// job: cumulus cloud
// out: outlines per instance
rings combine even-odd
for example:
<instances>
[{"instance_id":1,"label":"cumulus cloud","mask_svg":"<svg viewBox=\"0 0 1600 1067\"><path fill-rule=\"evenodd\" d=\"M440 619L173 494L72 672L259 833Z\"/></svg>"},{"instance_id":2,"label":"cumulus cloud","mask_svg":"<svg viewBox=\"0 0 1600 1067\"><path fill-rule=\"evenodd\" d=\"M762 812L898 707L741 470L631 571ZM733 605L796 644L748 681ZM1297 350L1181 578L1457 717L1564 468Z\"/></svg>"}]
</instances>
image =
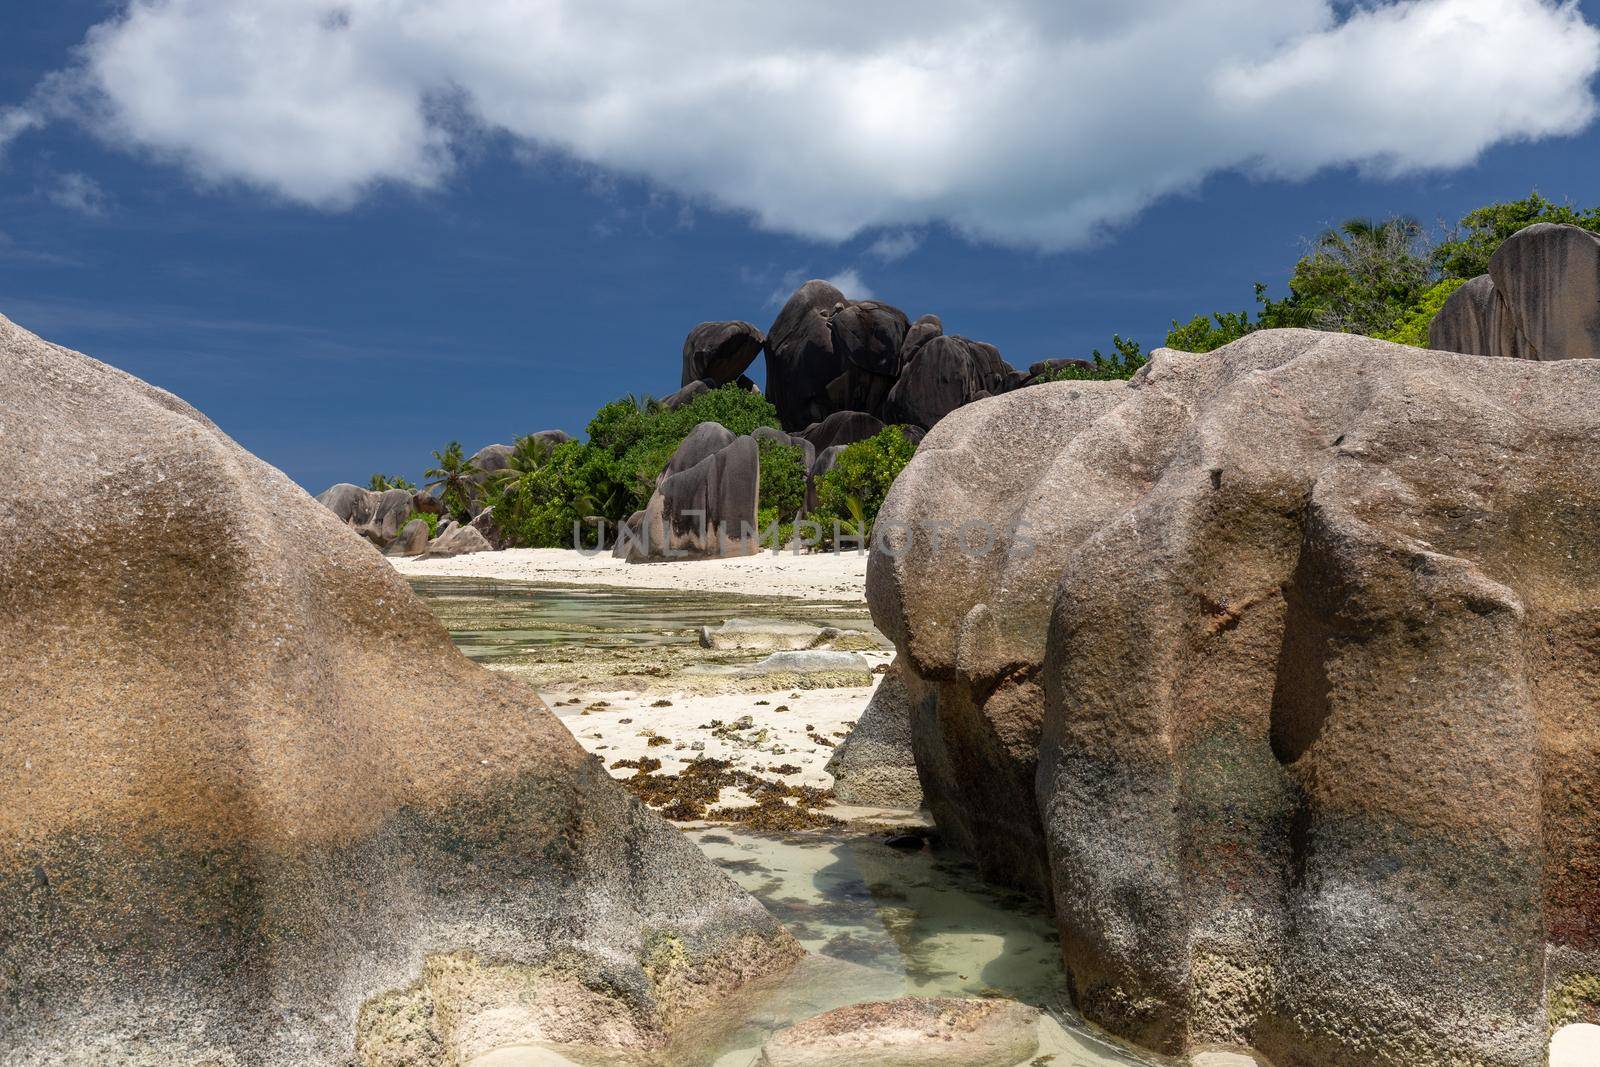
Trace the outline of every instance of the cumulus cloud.
<instances>
[{"instance_id":1,"label":"cumulus cloud","mask_svg":"<svg viewBox=\"0 0 1600 1067\"><path fill-rule=\"evenodd\" d=\"M841 291L847 299L860 300L869 300L874 298L874 292L862 279L857 269L853 268L848 268L829 277L825 280Z\"/></svg>"},{"instance_id":2,"label":"cumulus cloud","mask_svg":"<svg viewBox=\"0 0 1600 1067\"><path fill-rule=\"evenodd\" d=\"M93 217L105 215L108 209L109 199L100 184L90 177L80 172L69 172L57 175L51 186L45 190L46 199L57 206Z\"/></svg>"},{"instance_id":3,"label":"cumulus cloud","mask_svg":"<svg viewBox=\"0 0 1600 1067\"><path fill-rule=\"evenodd\" d=\"M0 108L0 157L2 157L9 143L25 132L43 124L42 118L31 109L22 107Z\"/></svg>"},{"instance_id":4,"label":"cumulus cloud","mask_svg":"<svg viewBox=\"0 0 1600 1067\"><path fill-rule=\"evenodd\" d=\"M464 149L488 132L509 137L537 159L552 151L717 206L747 212L760 226L827 240L941 221L974 238L1048 249L1071 246L1222 169L1290 178L1349 163L1387 174L1460 166L1498 142L1574 133L1592 120L1600 35L1571 0L993 0L880 0L864 33L859 3L823 0L800 4L635 0L273 0L137 0L89 33L73 69L59 73L10 120L12 136L44 114L75 116L111 141L181 163L204 181L248 184L293 200L336 209L382 182L431 190L446 185Z\"/></svg>"},{"instance_id":5,"label":"cumulus cloud","mask_svg":"<svg viewBox=\"0 0 1600 1067\"><path fill-rule=\"evenodd\" d=\"M895 262L905 258L914 252L921 246L923 235L919 232L912 230L901 230L878 237L866 250L867 254L887 262Z\"/></svg>"}]
</instances>

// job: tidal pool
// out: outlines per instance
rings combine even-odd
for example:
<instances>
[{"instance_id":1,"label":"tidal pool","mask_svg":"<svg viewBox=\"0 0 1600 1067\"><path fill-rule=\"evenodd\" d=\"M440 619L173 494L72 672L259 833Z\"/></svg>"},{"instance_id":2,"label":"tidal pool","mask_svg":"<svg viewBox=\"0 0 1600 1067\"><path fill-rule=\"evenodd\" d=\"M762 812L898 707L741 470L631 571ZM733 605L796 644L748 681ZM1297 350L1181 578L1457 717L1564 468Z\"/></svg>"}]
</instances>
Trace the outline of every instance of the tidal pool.
<instances>
[{"instance_id":1,"label":"tidal pool","mask_svg":"<svg viewBox=\"0 0 1600 1067\"><path fill-rule=\"evenodd\" d=\"M885 845L882 834L844 833L764 834L719 826L684 830L708 856L785 923L810 954L783 979L743 992L716 1017L694 1027L698 1042L670 1050L661 1067L753 1067L767 1036L790 1023L848 1004L907 996L1004 996L1043 1008L1038 1062L1055 1067L1125 1067L1146 1063L1082 1027L1068 1007L1054 924L1039 904L1022 895L985 884L960 854L934 847L905 851ZM773 618L871 630L870 618L859 605L805 603L756 597L594 588L548 588L461 579L413 579L413 587L437 612L464 653L495 666L539 656L694 644L698 627L737 618ZM506 1047L473 1061L480 1067L534 1067L565 1062L543 1049Z\"/></svg>"},{"instance_id":2,"label":"tidal pool","mask_svg":"<svg viewBox=\"0 0 1600 1067\"><path fill-rule=\"evenodd\" d=\"M700 625L718 625L732 618L775 619L875 632L866 609L858 604L803 602L771 597L597 587L537 587L524 584L460 578L412 578L409 584L440 616L459 648L475 660L491 662L558 646L579 646L586 650L696 644Z\"/></svg>"}]
</instances>

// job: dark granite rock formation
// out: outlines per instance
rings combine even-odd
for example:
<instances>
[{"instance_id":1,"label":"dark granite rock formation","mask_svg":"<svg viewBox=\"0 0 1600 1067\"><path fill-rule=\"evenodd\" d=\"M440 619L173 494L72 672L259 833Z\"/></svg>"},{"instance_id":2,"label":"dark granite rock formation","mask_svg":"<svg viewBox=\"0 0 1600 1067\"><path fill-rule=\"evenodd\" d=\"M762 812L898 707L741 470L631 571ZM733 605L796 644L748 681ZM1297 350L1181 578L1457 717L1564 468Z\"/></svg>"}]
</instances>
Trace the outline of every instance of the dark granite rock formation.
<instances>
[{"instance_id":1,"label":"dark granite rock formation","mask_svg":"<svg viewBox=\"0 0 1600 1067\"><path fill-rule=\"evenodd\" d=\"M707 379L713 387L733 382L741 377L761 352L765 339L761 331L750 323L739 321L702 323L691 330L683 345L681 386Z\"/></svg>"},{"instance_id":2,"label":"dark granite rock formation","mask_svg":"<svg viewBox=\"0 0 1600 1067\"><path fill-rule=\"evenodd\" d=\"M729 432L719 425L709 422L698 427L677 451L644 510L635 514L619 532L613 554L634 563L749 555L761 550L756 530L759 485L759 449L753 436L737 437L712 450L710 444Z\"/></svg>"},{"instance_id":3,"label":"dark granite rock formation","mask_svg":"<svg viewBox=\"0 0 1600 1067\"><path fill-rule=\"evenodd\" d=\"M797 432L795 436L802 437L811 443L819 453L834 446L844 446L873 437L884 429L886 424L880 418L858 411L840 411Z\"/></svg>"},{"instance_id":4,"label":"dark granite rock formation","mask_svg":"<svg viewBox=\"0 0 1600 1067\"><path fill-rule=\"evenodd\" d=\"M883 411L885 421L930 428L951 411L979 399L1007 392L1021 384L1023 378L1004 361L994 346L953 335L942 335L928 339L905 365L886 399Z\"/></svg>"},{"instance_id":5,"label":"dark granite rock formation","mask_svg":"<svg viewBox=\"0 0 1600 1067\"><path fill-rule=\"evenodd\" d=\"M767 335L767 394L777 409L784 430L796 431L837 411L878 412L900 369L900 350L909 326L905 315L897 309L872 301L847 301L838 289L824 281L812 280L800 287L784 306Z\"/></svg>"}]
</instances>

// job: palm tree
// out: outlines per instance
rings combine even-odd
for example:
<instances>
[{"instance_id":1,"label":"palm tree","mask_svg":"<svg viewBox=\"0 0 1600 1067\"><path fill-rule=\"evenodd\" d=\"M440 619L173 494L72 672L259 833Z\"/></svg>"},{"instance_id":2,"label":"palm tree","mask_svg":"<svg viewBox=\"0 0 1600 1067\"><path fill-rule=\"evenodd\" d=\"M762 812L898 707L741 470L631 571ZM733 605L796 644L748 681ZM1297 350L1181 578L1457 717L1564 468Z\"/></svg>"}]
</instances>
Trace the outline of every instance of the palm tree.
<instances>
[{"instance_id":1,"label":"palm tree","mask_svg":"<svg viewBox=\"0 0 1600 1067\"><path fill-rule=\"evenodd\" d=\"M518 437L504 467L488 474L488 485L494 488L503 489L542 468L548 463L555 446L550 442L531 435Z\"/></svg>"},{"instance_id":2,"label":"palm tree","mask_svg":"<svg viewBox=\"0 0 1600 1067\"><path fill-rule=\"evenodd\" d=\"M1415 218L1397 216L1386 219L1353 218L1323 232L1311 244L1311 254L1297 265L1291 287L1299 298L1317 308L1315 325L1327 329L1366 334L1376 333L1391 328L1400 314L1413 305L1430 283L1430 264L1422 245L1423 227Z\"/></svg>"},{"instance_id":3,"label":"palm tree","mask_svg":"<svg viewBox=\"0 0 1600 1067\"><path fill-rule=\"evenodd\" d=\"M435 466L425 471L426 488L441 488L441 500L446 510L453 513L460 522L468 519L471 479L476 469L464 455L462 447L458 441L452 441L442 451L433 451Z\"/></svg>"}]
</instances>

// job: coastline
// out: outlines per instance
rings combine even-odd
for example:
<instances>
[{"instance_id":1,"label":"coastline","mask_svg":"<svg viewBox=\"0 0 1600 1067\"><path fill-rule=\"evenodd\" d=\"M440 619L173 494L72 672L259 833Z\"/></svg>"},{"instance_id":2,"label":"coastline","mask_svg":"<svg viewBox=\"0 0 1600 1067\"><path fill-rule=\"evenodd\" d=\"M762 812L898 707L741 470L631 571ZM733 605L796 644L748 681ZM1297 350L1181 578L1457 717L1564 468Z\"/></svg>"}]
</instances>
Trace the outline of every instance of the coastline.
<instances>
[{"instance_id":1,"label":"coastline","mask_svg":"<svg viewBox=\"0 0 1600 1067\"><path fill-rule=\"evenodd\" d=\"M395 570L408 577L463 577L538 584L607 587L771 596L814 601L865 603L866 552L800 554L767 552L738 558L638 564L630 563L605 553L589 555L568 549L508 549L435 559L388 557Z\"/></svg>"}]
</instances>

